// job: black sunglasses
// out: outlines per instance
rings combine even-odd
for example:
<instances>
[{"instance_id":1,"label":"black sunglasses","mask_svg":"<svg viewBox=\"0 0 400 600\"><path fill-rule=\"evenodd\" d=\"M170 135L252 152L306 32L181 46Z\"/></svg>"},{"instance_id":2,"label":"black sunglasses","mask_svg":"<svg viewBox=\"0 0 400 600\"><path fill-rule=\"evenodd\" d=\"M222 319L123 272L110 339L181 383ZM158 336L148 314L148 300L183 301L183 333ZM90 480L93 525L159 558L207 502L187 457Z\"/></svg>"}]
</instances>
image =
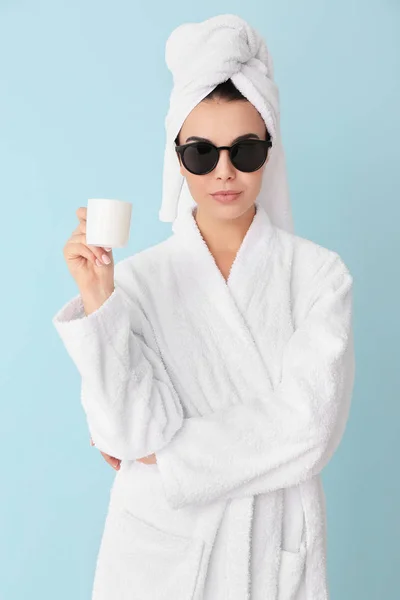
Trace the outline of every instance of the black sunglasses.
<instances>
[{"instance_id":1,"label":"black sunglasses","mask_svg":"<svg viewBox=\"0 0 400 600\"><path fill-rule=\"evenodd\" d=\"M230 159L234 167L240 171L247 172L253 172L259 169L266 161L270 147L272 147L272 143L271 139L263 140L243 140L236 143L231 146L225 146L217 147L210 142L199 141L176 146L175 149L180 156L183 164L187 170L196 175L203 175L212 171L216 166L219 160L220 150L225 149L229 150Z\"/></svg>"}]
</instances>

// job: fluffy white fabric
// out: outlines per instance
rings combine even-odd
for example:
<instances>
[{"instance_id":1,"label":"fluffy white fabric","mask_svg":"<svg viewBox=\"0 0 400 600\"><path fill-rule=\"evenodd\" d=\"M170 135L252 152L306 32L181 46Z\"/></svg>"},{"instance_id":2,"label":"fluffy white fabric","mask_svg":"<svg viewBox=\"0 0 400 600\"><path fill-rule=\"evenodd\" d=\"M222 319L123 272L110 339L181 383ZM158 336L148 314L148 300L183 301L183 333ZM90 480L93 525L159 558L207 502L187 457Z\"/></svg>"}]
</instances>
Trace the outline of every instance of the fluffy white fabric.
<instances>
[{"instance_id":1,"label":"fluffy white fabric","mask_svg":"<svg viewBox=\"0 0 400 600\"><path fill-rule=\"evenodd\" d=\"M243 241L226 283L200 233L190 208L177 219L175 233L164 242L116 264L115 293L96 311L85 318L80 296L73 298L52 320L82 377L82 402L96 448L121 459L124 466L118 474L111 507L121 506L162 529L184 527L193 540L201 537L206 545L199 568L198 590L208 589L209 596L218 584L233 599L245 599L251 582L253 598L273 597L280 585L279 600L295 599L302 575L306 577L307 599L327 600L324 497L319 476L340 442L348 415L354 377L352 318L352 277L339 254L273 226L266 212L258 204L256 215ZM107 569L119 543L110 519L102 550L96 585L99 600L110 598L99 591L109 589L115 576ZM137 583L127 553L117 563L131 586ZM154 581L140 580L144 599L158 597ZM156 452L157 465L142 465L145 471L137 468L137 459ZM161 551L150 537L154 555ZM141 562L139 550L134 563L139 569ZM178 566L172 562L171 579ZM146 530L140 528L136 544ZM289 518L298 509L299 519Z\"/></svg>"}]
</instances>

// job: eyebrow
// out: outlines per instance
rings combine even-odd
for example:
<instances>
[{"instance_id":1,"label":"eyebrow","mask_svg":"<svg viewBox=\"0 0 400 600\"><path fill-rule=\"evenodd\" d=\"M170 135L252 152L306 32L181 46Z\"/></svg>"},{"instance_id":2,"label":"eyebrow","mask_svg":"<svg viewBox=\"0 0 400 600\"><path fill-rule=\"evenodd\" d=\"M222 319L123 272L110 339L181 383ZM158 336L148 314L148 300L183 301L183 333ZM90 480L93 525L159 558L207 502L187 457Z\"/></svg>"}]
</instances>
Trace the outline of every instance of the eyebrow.
<instances>
[{"instance_id":1,"label":"eyebrow","mask_svg":"<svg viewBox=\"0 0 400 600\"><path fill-rule=\"evenodd\" d=\"M249 133L239 136L232 141L232 144L236 143L236 142L251 138L255 138L259 139L261 138L257 135L259 134L252 133ZM185 143L189 142L190 141L200 141L213 143L209 139L201 137L195 136L191 136L187 138Z\"/></svg>"}]
</instances>

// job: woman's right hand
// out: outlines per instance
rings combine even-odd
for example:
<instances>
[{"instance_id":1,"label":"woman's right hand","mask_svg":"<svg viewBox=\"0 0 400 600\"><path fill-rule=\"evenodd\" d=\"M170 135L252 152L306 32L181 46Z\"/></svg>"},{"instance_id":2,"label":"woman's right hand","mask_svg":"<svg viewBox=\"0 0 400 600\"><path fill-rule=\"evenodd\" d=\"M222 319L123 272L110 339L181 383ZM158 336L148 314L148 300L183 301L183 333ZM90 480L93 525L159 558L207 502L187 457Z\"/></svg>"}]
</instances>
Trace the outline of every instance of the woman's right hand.
<instances>
[{"instance_id":1,"label":"woman's right hand","mask_svg":"<svg viewBox=\"0 0 400 600\"><path fill-rule=\"evenodd\" d=\"M97 291L111 293L114 288L114 265L113 256L111 250L96 246L86 244L86 217L87 211L86 207L81 207L77 209L76 214L80 222L77 228L73 231L71 236L67 241L63 249L63 254L68 268L80 291L94 293ZM103 255L110 260L109 264L103 259ZM98 259L99 263L95 263Z\"/></svg>"}]
</instances>

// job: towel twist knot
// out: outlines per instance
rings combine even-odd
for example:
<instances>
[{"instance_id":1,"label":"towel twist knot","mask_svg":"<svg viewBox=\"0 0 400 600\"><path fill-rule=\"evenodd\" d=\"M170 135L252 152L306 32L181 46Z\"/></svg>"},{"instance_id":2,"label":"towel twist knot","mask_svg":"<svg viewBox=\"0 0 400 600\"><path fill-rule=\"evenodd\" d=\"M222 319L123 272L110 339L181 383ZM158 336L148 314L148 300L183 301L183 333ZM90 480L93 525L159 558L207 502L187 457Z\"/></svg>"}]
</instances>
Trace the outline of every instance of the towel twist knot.
<instances>
[{"instance_id":1,"label":"towel twist knot","mask_svg":"<svg viewBox=\"0 0 400 600\"><path fill-rule=\"evenodd\" d=\"M273 80L273 64L265 42L255 29L237 15L220 15L199 23L185 23L177 27L171 34L166 43L166 63L173 77L174 85L170 101L170 107L180 103L182 98L195 98L204 97L220 83L240 73L254 86L258 93L269 104L270 116L269 129L273 139L279 111L278 89Z\"/></svg>"},{"instance_id":2,"label":"towel twist knot","mask_svg":"<svg viewBox=\"0 0 400 600\"><path fill-rule=\"evenodd\" d=\"M185 87L195 79L198 86L203 81L207 81L207 85L214 84L215 86L242 70L245 65L253 69L258 69L266 77L272 77L272 66L267 48L263 40L249 24L236 15L225 15L222 22L220 16L213 17L206 22L196 23L185 23L175 29L167 40L166 47L166 63L173 76L174 85ZM209 79L212 74L214 81Z\"/></svg>"}]
</instances>

